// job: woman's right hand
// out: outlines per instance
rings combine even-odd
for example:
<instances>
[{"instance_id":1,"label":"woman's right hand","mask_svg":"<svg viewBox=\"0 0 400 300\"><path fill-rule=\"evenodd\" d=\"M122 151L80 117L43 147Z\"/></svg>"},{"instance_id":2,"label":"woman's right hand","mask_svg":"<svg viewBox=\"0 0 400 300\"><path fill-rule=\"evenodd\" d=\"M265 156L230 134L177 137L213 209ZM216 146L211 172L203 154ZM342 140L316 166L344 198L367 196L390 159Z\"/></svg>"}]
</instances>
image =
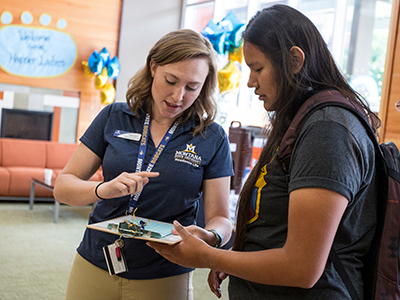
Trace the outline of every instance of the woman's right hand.
<instances>
[{"instance_id":1,"label":"woman's right hand","mask_svg":"<svg viewBox=\"0 0 400 300\"><path fill-rule=\"evenodd\" d=\"M136 194L142 191L143 187L149 182L149 178L160 176L158 172L147 172L143 171L138 173L130 173L124 172L112 180L104 183L99 186L97 190L97 195L103 199L116 198L132 194Z\"/></svg>"},{"instance_id":2,"label":"woman's right hand","mask_svg":"<svg viewBox=\"0 0 400 300\"><path fill-rule=\"evenodd\" d=\"M213 270L210 270L208 277L208 283L211 290L219 299L222 296L220 286L223 280L225 280L228 276L228 275L222 272L217 271Z\"/></svg>"}]
</instances>

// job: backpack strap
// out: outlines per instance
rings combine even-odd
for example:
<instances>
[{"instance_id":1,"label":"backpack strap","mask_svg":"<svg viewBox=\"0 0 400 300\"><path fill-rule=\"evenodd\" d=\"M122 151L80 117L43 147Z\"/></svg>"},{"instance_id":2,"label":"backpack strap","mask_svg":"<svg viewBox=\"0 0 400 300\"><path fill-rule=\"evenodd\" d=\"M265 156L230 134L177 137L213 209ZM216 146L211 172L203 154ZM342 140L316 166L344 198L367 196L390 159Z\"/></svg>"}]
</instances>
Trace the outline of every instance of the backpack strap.
<instances>
[{"instance_id":1,"label":"backpack strap","mask_svg":"<svg viewBox=\"0 0 400 300\"><path fill-rule=\"evenodd\" d=\"M291 157L295 142L302 126L309 116L315 111L327 106L334 106L347 109L355 115L365 127L368 135L374 145L375 151L383 160L383 156L381 148L371 127L363 111L357 106L356 106L339 92L335 90L328 90L317 93L305 101L299 109L284 136L280 144L277 155L281 162L284 170L288 173L289 171L290 157ZM360 300L360 299L340 259L332 246L329 256L353 300Z\"/></svg>"},{"instance_id":2,"label":"backpack strap","mask_svg":"<svg viewBox=\"0 0 400 300\"><path fill-rule=\"evenodd\" d=\"M382 151L385 155L387 167L387 171L389 175L390 176L394 178L399 182L400 182L400 173L397 171L400 170L400 155L399 150L393 142L389 142L387 143L383 143L380 147Z\"/></svg>"},{"instance_id":3,"label":"backpack strap","mask_svg":"<svg viewBox=\"0 0 400 300\"><path fill-rule=\"evenodd\" d=\"M335 267L346 287L352 299L353 300L360 300L360 299L347 273L336 252L332 246L329 256Z\"/></svg>"},{"instance_id":4,"label":"backpack strap","mask_svg":"<svg viewBox=\"0 0 400 300\"><path fill-rule=\"evenodd\" d=\"M367 129L368 134L371 140L374 141L375 147L380 153L379 144L368 122L364 113L360 108L356 106L346 98L337 90L328 90L317 93L305 101L301 106L293 119L280 144L277 154L285 171L289 172L290 157L291 157L295 142L302 126L307 119L313 112L326 106L336 106L344 108L354 113L360 120Z\"/></svg>"}]
</instances>

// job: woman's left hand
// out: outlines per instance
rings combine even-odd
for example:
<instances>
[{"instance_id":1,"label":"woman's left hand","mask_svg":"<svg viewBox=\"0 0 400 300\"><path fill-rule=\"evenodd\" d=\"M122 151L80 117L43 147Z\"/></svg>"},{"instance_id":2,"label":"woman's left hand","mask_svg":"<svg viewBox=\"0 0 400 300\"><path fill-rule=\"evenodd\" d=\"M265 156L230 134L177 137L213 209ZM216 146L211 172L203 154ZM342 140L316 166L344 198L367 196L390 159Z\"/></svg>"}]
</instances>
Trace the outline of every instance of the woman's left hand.
<instances>
[{"instance_id":1,"label":"woman's left hand","mask_svg":"<svg viewBox=\"0 0 400 300\"><path fill-rule=\"evenodd\" d=\"M168 260L179 265L190 268L206 268L206 257L205 253L210 250L214 249L210 247L203 240L197 237L182 226L178 221L174 221L175 232L183 239L178 243L173 245L169 245L153 242L147 242L147 245L156 250L157 254L158 253ZM193 227L197 226L189 226L188 229L195 231Z\"/></svg>"}]
</instances>

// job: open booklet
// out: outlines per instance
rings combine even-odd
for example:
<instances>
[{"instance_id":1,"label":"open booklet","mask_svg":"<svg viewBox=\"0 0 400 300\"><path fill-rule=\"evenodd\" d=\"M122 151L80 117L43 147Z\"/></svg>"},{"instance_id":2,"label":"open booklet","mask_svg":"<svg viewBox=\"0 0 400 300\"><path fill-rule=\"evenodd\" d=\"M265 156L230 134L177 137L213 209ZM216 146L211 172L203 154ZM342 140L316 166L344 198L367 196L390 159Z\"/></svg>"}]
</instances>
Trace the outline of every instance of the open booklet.
<instances>
[{"instance_id":1,"label":"open booklet","mask_svg":"<svg viewBox=\"0 0 400 300\"><path fill-rule=\"evenodd\" d=\"M122 235L126 238L132 238L145 240L168 244L173 244L178 243L181 239L179 235L173 235L170 231L174 228L173 224L163 222L130 215L126 215L120 217L97 223L95 223L85 226L88 228L118 235Z\"/></svg>"}]
</instances>

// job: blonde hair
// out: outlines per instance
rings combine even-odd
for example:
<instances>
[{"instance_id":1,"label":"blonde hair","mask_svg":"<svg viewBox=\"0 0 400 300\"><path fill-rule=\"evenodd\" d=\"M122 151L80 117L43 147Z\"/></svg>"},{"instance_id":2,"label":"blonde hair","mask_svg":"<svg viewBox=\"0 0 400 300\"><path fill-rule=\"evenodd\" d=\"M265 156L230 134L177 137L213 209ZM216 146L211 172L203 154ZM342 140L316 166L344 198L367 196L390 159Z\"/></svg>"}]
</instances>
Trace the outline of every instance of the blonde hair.
<instances>
[{"instance_id":1,"label":"blonde hair","mask_svg":"<svg viewBox=\"0 0 400 300\"><path fill-rule=\"evenodd\" d=\"M151 90L153 80L150 69L150 62L152 61L160 66L178 62L186 59L203 58L208 61L209 71L201 91L198 97L193 104L182 115L181 124L186 122L194 116L199 121L199 125L195 127L193 135L203 132L206 126L213 122L217 111L216 101L214 97L217 84L217 69L215 53L211 44L206 38L192 30L183 29L171 32L162 37L153 47L149 52L147 57L146 64L141 70L130 79L126 95L127 103L134 114L138 114L139 110L151 114L153 101Z\"/></svg>"}]
</instances>

